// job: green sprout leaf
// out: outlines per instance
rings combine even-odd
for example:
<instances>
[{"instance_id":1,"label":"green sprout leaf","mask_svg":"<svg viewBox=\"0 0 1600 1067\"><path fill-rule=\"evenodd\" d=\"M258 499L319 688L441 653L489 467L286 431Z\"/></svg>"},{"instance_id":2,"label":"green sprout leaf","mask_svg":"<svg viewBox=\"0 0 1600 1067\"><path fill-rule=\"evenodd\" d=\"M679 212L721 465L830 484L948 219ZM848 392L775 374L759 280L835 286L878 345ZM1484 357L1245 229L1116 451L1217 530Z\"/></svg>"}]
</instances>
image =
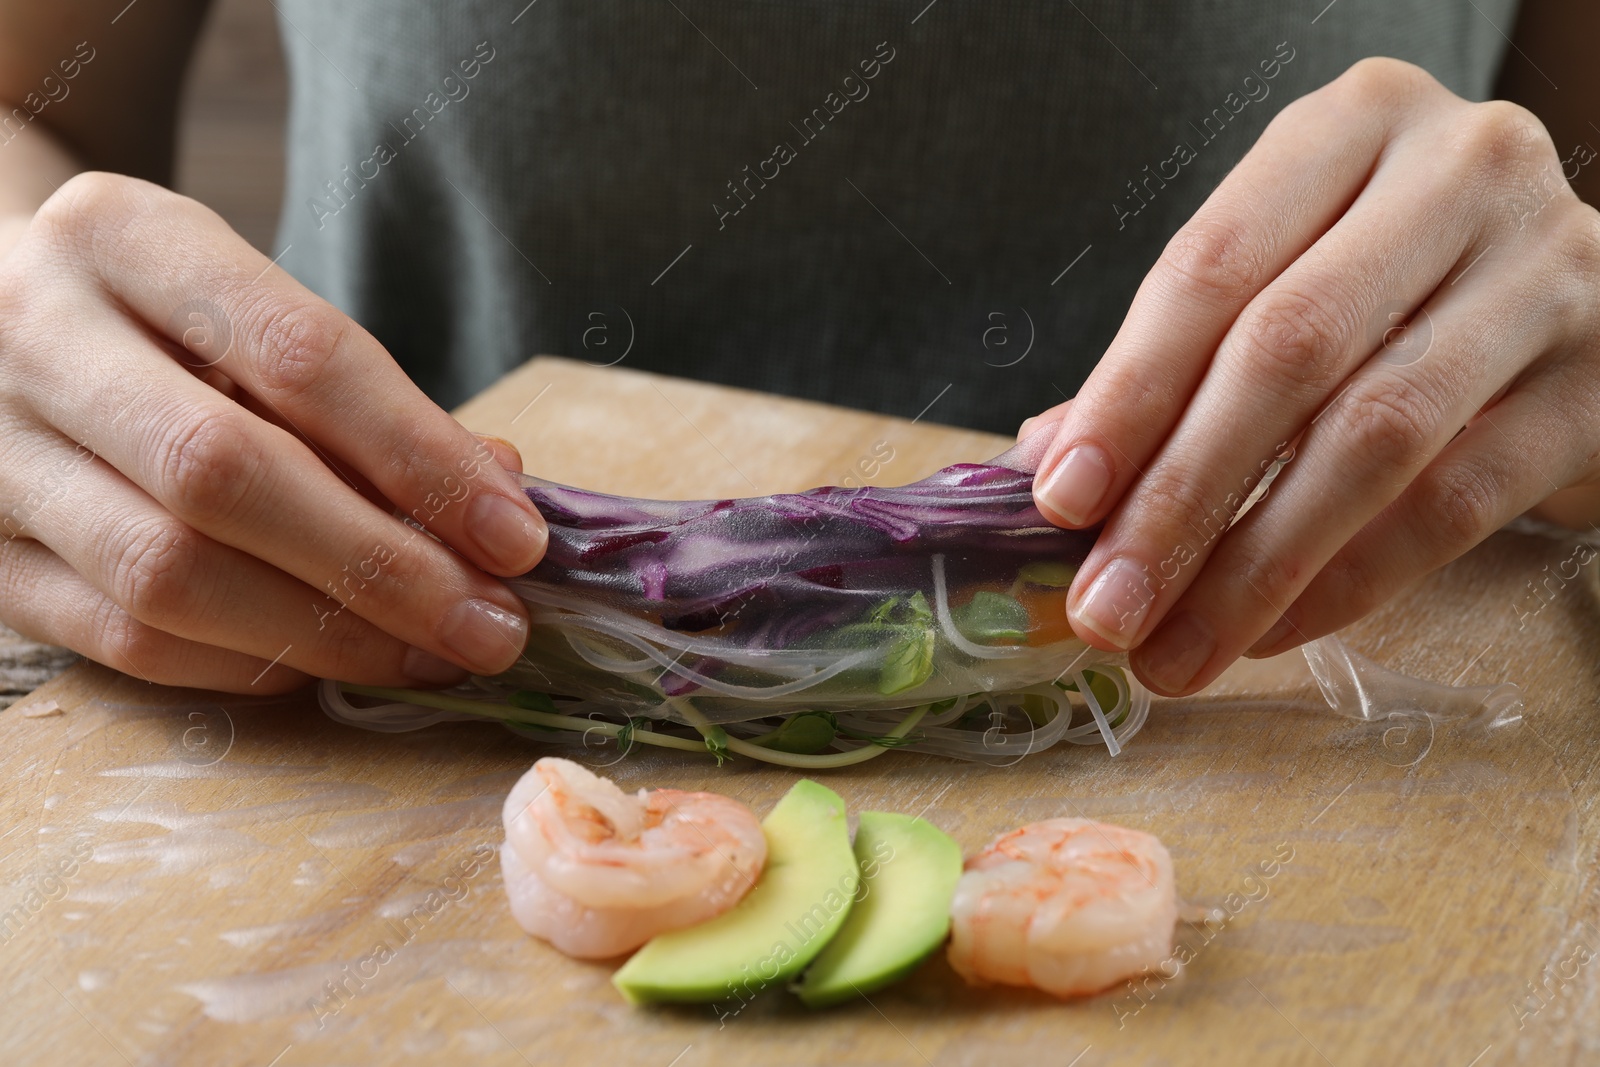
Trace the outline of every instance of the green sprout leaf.
<instances>
[{"instance_id":1,"label":"green sprout leaf","mask_svg":"<svg viewBox=\"0 0 1600 1067\"><path fill-rule=\"evenodd\" d=\"M635 742L635 732L641 729L647 731L651 728L649 719L645 717L629 717L626 722L620 727L615 739L619 747L619 755L628 755L631 751Z\"/></svg>"},{"instance_id":2,"label":"green sprout leaf","mask_svg":"<svg viewBox=\"0 0 1600 1067\"><path fill-rule=\"evenodd\" d=\"M512 706L528 710L556 714L558 710L552 698L546 694L529 690L519 690L514 692L508 697L508 701Z\"/></svg>"},{"instance_id":3,"label":"green sprout leaf","mask_svg":"<svg viewBox=\"0 0 1600 1067\"><path fill-rule=\"evenodd\" d=\"M553 700L549 695L531 690L519 690L514 692L506 700L511 706L524 710L552 714L559 713ZM520 720L517 725L523 728L552 732L559 732L559 728Z\"/></svg>"},{"instance_id":4,"label":"green sprout leaf","mask_svg":"<svg viewBox=\"0 0 1600 1067\"><path fill-rule=\"evenodd\" d=\"M936 639L933 629L915 629L903 627L911 632L896 642L886 656L879 680L878 690L881 694L888 695L915 688L927 681L933 670L934 654Z\"/></svg>"},{"instance_id":5,"label":"green sprout leaf","mask_svg":"<svg viewBox=\"0 0 1600 1067\"><path fill-rule=\"evenodd\" d=\"M924 594L919 591L909 598L891 597L876 608L867 616L866 622L870 624L932 626L934 619L934 614Z\"/></svg>"},{"instance_id":6,"label":"green sprout leaf","mask_svg":"<svg viewBox=\"0 0 1600 1067\"><path fill-rule=\"evenodd\" d=\"M1116 707L1120 699L1120 693L1116 684L1108 675L1097 671L1087 670L1083 672L1089 681L1091 691L1102 710L1108 714L1108 725L1114 728L1121 725L1130 709L1125 708L1113 718L1109 715ZM1072 692L1078 692L1079 688L1075 681L1064 683L1059 681L1055 683L1061 689Z\"/></svg>"},{"instance_id":7,"label":"green sprout leaf","mask_svg":"<svg viewBox=\"0 0 1600 1067\"><path fill-rule=\"evenodd\" d=\"M1070 586L1076 575L1076 568L1068 564L1049 561L1035 561L1025 565L1018 571L1018 577L1023 583L1052 588L1065 588Z\"/></svg>"},{"instance_id":8,"label":"green sprout leaf","mask_svg":"<svg viewBox=\"0 0 1600 1067\"><path fill-rule=\"evenodd\" d=\"M887 695L914 688L924 683L932 673L936 634L934 613L925 596L919 592L908 598L893 597L878 605L862 620L833 630L827 637L835 646L858 649L883 649L883 660L879 669L878 692Z\"/></svg>"},{"instance_id":9,"label":"green sprout leaf","mask_svg":"<svg viewBox=\"0 0 1600 1067\"><path fill-rule=\"evenodd\" d=\"M832 713L821 711L808 711L789 717L767 738L760 742L763 746L774 750L800 754L816 754L826 751L838 733L837 718Z\"/></svg>"},{"instance_id":10,"label":"green sprout leaf","mask_svg":"<svg viewBox=\"0 0 1600 1067\"><path fill-rule=\"evenodd\" d=\"M1026 638L1030 625L1027 609L1011 596L991 591L979 590L970 602L956 612L954 620L961 633L976 643L1019 643Z\"/></svg>"},{"instance_id":11,"label":"green sprout leaf","mask_svg":"<svg viewBox=\"0 0 1600 1067\"><path fill-rule=\"evenodd\" d=\"M895 610L901 602L901 597L891 597L872 611L867 617L867 623L886 624L894 621Z\"/></svg>"},{"instance_id":12,"label":"green sprout leaf","mask_svg":"<svg viewBox=\"0 0 1600 1067\"><path fill-rule=\"evenodd\" d=\"M909 621L915 625L932 627L934 619L934 614L923 593L919 591L907 601L911 616Z\"/></svg>"},{"instance_id":13,"label":"green sprout leaf","mask_svg":"<svg viewBox=\"0 0 1600 1067\"><path fill-rule=\"evenodd\" d=\"M1054 701L1043 695L1035 693L1025 693L1021 703L1022 709L1034 726L1039 727L1045 726L1058 711L1058 707Z\"/></svg>"},{"instance_id":14,"label":"green sprout leaf","mask_svg":"<svg viewBox=\"0 0 1600 1067\"><path fill-rule=\"evenodd\" d=\"M728 734L722 727L713 725L703 731L705 746L715 759L719 767L730 758L728 751Z\"/></svg>"}]
</instances>

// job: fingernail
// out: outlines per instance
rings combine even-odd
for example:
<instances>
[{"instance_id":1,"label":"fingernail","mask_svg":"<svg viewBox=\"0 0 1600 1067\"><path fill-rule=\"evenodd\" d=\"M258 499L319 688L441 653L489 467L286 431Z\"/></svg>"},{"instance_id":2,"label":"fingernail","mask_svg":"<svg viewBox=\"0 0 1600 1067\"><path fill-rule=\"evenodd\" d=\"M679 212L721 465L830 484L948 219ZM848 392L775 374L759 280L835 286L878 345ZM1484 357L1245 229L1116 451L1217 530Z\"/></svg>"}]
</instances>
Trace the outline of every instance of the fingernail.
<instances>
[{"instance_id":1,"label":"fingernail","mask_svg":"<svg viewBox=\"0 0 1600 1067\"><path fill-rule=\"evenodd\" d=\"M1129 647L1155 599L1155 591L1144 567L1128 559L1119 557L1103 568L1073 614L1089 628L1111 643L1125 649Z\"/></svg>"},{"instance_id":2,"label":"fingernail","mask_svg":"<svg viewBox=\"0 0 1600 1067\"><path fill-rule=\"evenodd\" d=\"M462 668L418 647L410 647L405 654L401 669L408 678L422 685L434 685L443 686L455 684L463 680L467 673Z\"/></svg>"},{"instance_id":3,"label":"fingernail","mask_svg":"<svg viewBox=\"0 0 1600 1067\"><path fill-rule=\"evenodd\" d=\"M1278 621L1244 654L1248 657L1257 659L1276 646L1286 638L1294 628L1291 622L1285 617L1280 617Z\"/></svg>"},{"instance_id":4,"label":"fingernail","mask_svg":"<svg viewBox=\"0 0 1600 1067\"><path fill-rule=\"evenodd\" d=\"M483 433L475 433L476 437L490 448L497 463L507 470L521 471L520 450L510 441L502 437L495 435Z\"/></svg>"},{"instance_id":5,"label":"fingernail","mask_svg":"<svg viewBox=\"0 0 1600 1067\"><path fill-rule=\"evenodd\" d=\"M1209 623L1191 612L1180 611L1163 622L1157 631L1133 653L1137 668L1155 688L1168 695L1176 695L1185 689L1210 659L1216 648L1215 636Z\"/></svg>"},{"instance_id":6,"label":"fingernail","mask_svg":"<svg viewBox=\"0 0 1600 1067\"><path fill-rule=\"evenodd\" d=\"M1033 416L1023 421L1020 426L1017 433L1017 438L1019 441L1026 438L1029 434L1031 428L1037 424L1039 416Z\"/></svg>"},{"instance_id":7,"label":"fingernail","mask_svg":"<svg viewBox=\"0 0 1600 1067\"><path fill-rule=\"evenodd\" d=\"M508 668L522 652L527 634L526 622L518 615L482 599L468 599L458 604L448 612L440 629L440 639L445 646L478 673L489 675L496 674Z\"/></svg>"},{"instance_id":8,"label":"fingernail","mask_svg":"<svg viewBox=\"0 0 1600 1067\"><path fill-rule=\"evenodd\" d=\"M471 502L467 515L468 531L480 547L505 574L519 574L531 569L543 553L547 534L538 522L523 509L505 497L491 493L480 493Z\"/></svg>"},{"instance_id":9,"label":"fingernail","mask_svg":"<svg viewBox=\"0 0 1600 1067\"><path fill-rule=\"evenodd\" d=\"M1069 525L1084 526L1103 498L1112 481L1111 464L1102 450L1093 445L1081 444L1072 448L1038 486L1035 494L1044 506Z\"/></svg>"}]
</instances>

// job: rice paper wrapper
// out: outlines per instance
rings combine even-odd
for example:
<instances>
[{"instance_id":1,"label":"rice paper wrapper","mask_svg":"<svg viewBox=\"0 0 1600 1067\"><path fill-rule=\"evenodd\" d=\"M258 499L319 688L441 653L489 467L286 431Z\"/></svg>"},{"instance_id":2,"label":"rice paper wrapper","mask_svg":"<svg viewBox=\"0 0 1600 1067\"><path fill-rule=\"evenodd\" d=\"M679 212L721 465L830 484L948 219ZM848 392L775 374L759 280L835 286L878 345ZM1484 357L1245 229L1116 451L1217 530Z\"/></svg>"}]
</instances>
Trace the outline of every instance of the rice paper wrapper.
<instances>
[{"instance_id":1,"label":"rice paper wrapper","mask_svg":"<svg viewBox=\"0 0 1600 1067\"><path fill-rule=\"evenodd\" d=\"M726 723L811 709L860 716L985 695L1016 694L1026 721L1054 719L1074 701L1087 710L1077 677L1095 666L1121 665L1123 658L1094 650L1075 637L1064 614L1067 588L1094 540L1094 531L1067 531L1051 525L1034 507L1030 484L1043 438L1036 436L986 464L955 464L911 485L891 488L824 488L758 498L684 502L623 499L523 477L526 492L551 525L548 554L534 571L510 583L530 607L532 626L524 658L497 683L579 698L629 714L669 716L677 698L687 698L711 722ZM1120 670L1103 670L1099 690L1106 719L1128 727L1131 706L1146 703ZM1084 736L1107 740L1090 710Z\"/></svg>"},{"instance_id":2,"label":"rice paper wrapper","mask_svg":"<svg viewBox=\"0 0 1600 1067\"><path fill-rule=\"evenodd\" d=\"M531 628L524 654L508 672L461 688L459 693L499 701L520 690L544 694L566 715L720 723L748 736L769 729L773 718L821 710L857 732L880 733L914 707L932 706L904 747L987 761L1005 761L1063 740L1105 745L1114 756L1147 718L1151 698L1125 670L1126 656L1098 651L1077 638L1066 619L1065 594L1099 531L1056 528L1034 506L1031 481L1055 427L1049 423L988 463L958 464L901 487L828 488L749 499L662 501L609 496L521 475L525 492L549 523L549 549L537 568L509 583L530 608ZM1332 636L1306 647L1306 662L1333 712L1357 718L1382 717L1396 704L1443 706L1504 723L1521 709L1514 689L1456 690L1397 675L1347 652ZM335 717L375 729L402 730L468 714L404 704L357 708L331 682L323 687L323 706Z\"/></svg>"},{"instance_id":3,"label":"rice paper wrapper","mask_svg":"<svg viewBox=\"0 0 1600 1067\"><path fill-rule=\"evenodd\" d=\"M1124 671L1125 657L1094 650L1075 637L1065 615L1065 595L1096 534L1051 525L1032 504L1031 479L1050 434L1038 432L989 463L954 465L907 486L817 489L750 499L667 501L615 497L521 475L525 492L549 523L547 554L534 570L508 582L529 607L531 627L524 653L510 671L449 691L452 696L503 702L517 692L544 694L566 716L715 723L752 737L786 716L809 711L832 715L845 732L877 737L915 708L928 708L904 747L978 759L1005 761L1063 740L1107 745L1114 754L1145 720L1150 696ZM415 704L355 705L330 681L321 688L324 709L336 718L379 730L405 730L470 713Z\"/></svg>"}]
</instances>

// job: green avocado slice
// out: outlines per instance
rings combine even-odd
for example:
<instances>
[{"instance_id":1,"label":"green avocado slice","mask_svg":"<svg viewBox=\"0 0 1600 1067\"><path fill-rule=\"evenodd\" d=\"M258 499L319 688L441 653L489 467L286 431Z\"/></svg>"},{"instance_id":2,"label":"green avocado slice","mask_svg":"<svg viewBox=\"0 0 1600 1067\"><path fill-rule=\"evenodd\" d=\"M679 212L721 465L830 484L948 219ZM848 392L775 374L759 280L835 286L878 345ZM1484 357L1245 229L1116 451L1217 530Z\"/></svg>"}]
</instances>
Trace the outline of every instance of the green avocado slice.
<instances>
[{"instance_id":1,"label":"green avocado slice","mask_svg":"<svg viewBox=\"0 0 1600 1067\"><path fill-rule=\"evenodd\" d=\"M862 889L840 932L829 942L794 990L810 1008L824 1007L881 988L906 976L944 941L949 929L951 900L963 868L961 850L954 840L927 821L897 813L863 812L860 817L853 854L862 872Z\"/></svg>"},{"instance_id":2,"label":"green avocado slice","mask_svg":"<svg viewBox=\"0 0 1600 1067\"><path fill-rule=\"evenodd\" d=\"M613 983L630 1003L670 1001L697 1002L745 1000L771 985L784 983L811 962L846 920L858 888L859 875L848 834L845 803L834 791L805 778L787 792L762 823L769 854L758 882L733 909L705 923L659 935L647 943L613 976Z\"/></svg>"}]
</instances>

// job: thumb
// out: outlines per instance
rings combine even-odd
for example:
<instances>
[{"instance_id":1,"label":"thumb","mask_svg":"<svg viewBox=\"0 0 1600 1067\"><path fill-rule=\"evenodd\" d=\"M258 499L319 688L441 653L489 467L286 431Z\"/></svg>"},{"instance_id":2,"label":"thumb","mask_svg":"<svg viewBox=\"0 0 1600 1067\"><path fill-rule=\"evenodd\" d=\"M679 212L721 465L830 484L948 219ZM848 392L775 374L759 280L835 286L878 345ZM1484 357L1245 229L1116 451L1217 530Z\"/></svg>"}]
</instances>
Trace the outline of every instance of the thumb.
<instances>
[{"instance_id":1,"label":"thumb","mask_svg":"<svg viewBox=\"0 0 1600 1067\"><path fill-rule=\"evenodd\" d=\"M1017 435L1018 441L1024 440L1037 429L1045 425L1059 422L1070 407L1072 400L1068 399L1048 409L1040 414L1024 420L1020 426Z\"/></svg>"}]
</instances>

